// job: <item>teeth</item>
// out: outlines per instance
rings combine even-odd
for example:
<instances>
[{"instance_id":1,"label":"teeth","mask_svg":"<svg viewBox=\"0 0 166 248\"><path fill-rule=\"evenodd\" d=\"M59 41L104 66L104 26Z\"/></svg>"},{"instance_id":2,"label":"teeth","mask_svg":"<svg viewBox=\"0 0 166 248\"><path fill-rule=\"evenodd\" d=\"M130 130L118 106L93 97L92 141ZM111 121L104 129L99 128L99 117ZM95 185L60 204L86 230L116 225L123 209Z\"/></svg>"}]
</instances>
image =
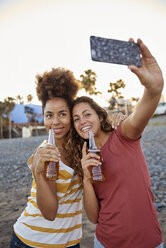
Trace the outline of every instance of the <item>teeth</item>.
<instances>
[{"instance_id":1,"label":"teeth","mask_svg":"<svg viewBox=\"0 0 166 248\"><path fill-rule=\"evenodd\" d=\"M54 129L55 134L57 132L59 132L63 129L61 128L57 129Z\"/></svg>"},{"instance_id":2,"label":"teeth","mask_svg":"<svg viewBox=\"0 0 166 248\"><path fill-rule=\"evenodd\" d=\"M82 131L85 132L91 129L91 126L89 126L82 128L81 132Z\"/></svg>"}]
</instances>

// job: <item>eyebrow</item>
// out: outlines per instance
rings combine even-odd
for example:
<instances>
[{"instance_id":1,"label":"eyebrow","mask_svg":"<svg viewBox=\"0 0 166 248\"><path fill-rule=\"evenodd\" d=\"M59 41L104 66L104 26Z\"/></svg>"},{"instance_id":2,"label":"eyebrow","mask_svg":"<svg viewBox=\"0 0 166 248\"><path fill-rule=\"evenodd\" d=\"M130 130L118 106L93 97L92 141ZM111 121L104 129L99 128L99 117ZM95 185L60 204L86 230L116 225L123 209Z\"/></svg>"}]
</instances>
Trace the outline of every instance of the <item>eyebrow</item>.
<instances>
[{"instance_id":1,"label":"eyebrow","mask_svg":"<svg viewBox=\"0 0 166 248\"><path fill-rule=\"evenodd\" d=\"M69 112L66 110L60 110L59 113L65 112ZM53 111L49 111L49 110L45 112L45 114L49 113L53 113Z\"/></svg>"},{"instance_id":2,"label":"eyebrow","mask_svg":"<svg viewBox=\"0 0 166 248\"><path fill-rule=\"evenodd\" d=\"M44 113L52 113L52 111L47 111Z\"/></svg>"},{"instance_id":3,"label":"eyebrow","mask_svg":"<svg viewBox=\"0 0 166 248\"><path fill-rule=\"evenodd\" d=\"M86 111L90 111L87 109L86 109L82 112L83 115ZM74 115L73 114L73 118L79 115L76 115L78 114Z\"/></svg>"},{"instance_id":4,"label":"eyebrow","mask_svg":"<svg viewBox=\"0 0 166 248\"><path fill-rule=\"evenodd\" d=\"M62 112L68 112L68 110L60 110L59 112L61 113Z\"/></svg>"}]
</instances>

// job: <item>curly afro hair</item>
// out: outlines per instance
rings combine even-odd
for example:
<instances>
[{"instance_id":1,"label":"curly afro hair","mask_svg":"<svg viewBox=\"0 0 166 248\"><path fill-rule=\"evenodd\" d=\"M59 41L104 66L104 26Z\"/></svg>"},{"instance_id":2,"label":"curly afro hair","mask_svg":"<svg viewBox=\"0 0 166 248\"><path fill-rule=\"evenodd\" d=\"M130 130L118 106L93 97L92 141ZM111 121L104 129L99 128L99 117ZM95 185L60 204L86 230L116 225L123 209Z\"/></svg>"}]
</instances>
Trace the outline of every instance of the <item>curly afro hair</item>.
<instances>
[{"instance_id":1,"label":"curly afro hair","mask_svg":"<svg viewBox=\"0 0 166 248\"><path fill-rule=\"evenodd\" d=\"M67 103L71 113L74 100L79 89L79 81L76 80L72 72L69 70L62 68L52 68L52 70L48 72L47 71L42 74L44 75L39 75L39 73L36 77L36 90L38 98L42 103L43 112L44 114L44 109L47 102L49 100L55 97L59 97L64 99ZM73 157L74 143L71 144L70 135L71 129L72 131L73 126L71 124L71 127L69 131L66 135L64 144L63 145L64 152L65 156L65 158L68 162L69 166L74 169L75 173L82 178L83 172L82 173L82 168L80 162L78 164L74 163L73 162Z\"/></svg>"},{"instance_id":2,"label":"curly afro hair","mask_svg":"<svg viewBox=\"0 0 166 248\"><path fill-rule=\"evenodd\" d=\"M48 72L47 71L42 74L44 75L36 75L36 90L38 98L42 103L43 111L47 101L55 97L61 97L65 99L70 107L72 106L72 103L75 98L77 93L79 89L79 82L75 78L72 71L62 68L58 67L60 68L52 68L52 70Z\"/></svg>"}]
</instances>

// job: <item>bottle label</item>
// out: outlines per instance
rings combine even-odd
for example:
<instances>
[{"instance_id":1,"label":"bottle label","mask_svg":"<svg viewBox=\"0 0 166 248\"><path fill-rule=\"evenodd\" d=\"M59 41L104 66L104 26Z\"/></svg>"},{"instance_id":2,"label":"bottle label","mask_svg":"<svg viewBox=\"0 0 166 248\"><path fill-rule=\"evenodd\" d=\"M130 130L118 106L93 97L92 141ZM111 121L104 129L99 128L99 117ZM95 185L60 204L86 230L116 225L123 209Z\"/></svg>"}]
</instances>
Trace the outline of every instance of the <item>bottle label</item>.
<instances>
[{"instance_id":1,"label":"bottle label","mask_svg":"<svg viewBox=\"0 0 166 248\"><path fill-rule=\"evenodd\" d=\"M92 181L93 183L98 182L104 181L105 180L102 170L102 165L99 164L98 166L90 166L89 169L92 177ZM96 153L101 159L101 156L100 149L88 149L88 152L92 153Z\"/></svg>"},{"instance_id":2,"label":"bottle label","mask_svg":"<svg viewBox=\"0 0 166 248\"><path fill-rule=\"evenodd\" d=\"M57 163L50 161L47 166L46 175L46 177L50 180L54 180L58 179L59 164L57 161Z\"/></svg>"},{"instance_id":3,"label":"bottle label","mask_svg":"<svg viewBox=\"0 0 166 248\"><path fill-rule=\"evenodd\" d=\"M48 163L46 171L46 177L50 180L56 180L58 178L59 168L59 162L53 162L52 161L48 162ZM49 129L48 142L48 144L52 145L56 147L55 140L54 131L53 129Z\"/></svg>"}]
</instances>

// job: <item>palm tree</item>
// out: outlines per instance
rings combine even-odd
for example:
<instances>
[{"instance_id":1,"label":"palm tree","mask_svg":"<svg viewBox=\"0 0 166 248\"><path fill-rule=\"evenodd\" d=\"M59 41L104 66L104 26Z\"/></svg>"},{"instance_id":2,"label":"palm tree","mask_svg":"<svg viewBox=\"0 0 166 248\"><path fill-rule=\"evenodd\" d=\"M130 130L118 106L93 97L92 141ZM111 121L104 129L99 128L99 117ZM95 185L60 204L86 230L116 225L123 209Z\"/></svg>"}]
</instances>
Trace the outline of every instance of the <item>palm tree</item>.
<instances>
[{"instance_id":1,"label":"palm tree","mask_svg":"<svg viewBox=\"0 0 166 248\"><path fill-rule=\"evenodd\" d=\"M9 125L9 138L12 138L11 131L11 112L14 108L15 104L14 100L16 99L12 97L8 97L4 100L5 106L5 112L6 112L8 116L8 119L9 123L8 121Z\"/></svg>"},{"instance_id":2,"label":"palm tree","mask_svg":"<svg viewBox=\"0 0 166 248\"><path fill-rule=\"evenodd\" d=\"M125 88L126 85L122 79L117 80L115 83L110 82L109 87L110 87L107 92L110 93L112 93L112 95L110 99L108 101L110 105L109 104L109 109L114 109L116 103L116 99L120 98L124 98L123 97L121 94L120 89Z\"/></svg>"},{"instance_id":3,"label":"palm tree","mask_svg":"<svg viewBox=\"0 0 166 248\"><path fill-rule=\"evenodd\" d=\"M121 97L121 91L120 93L119 89L124 88L125 88L126 85L122 79L117 80L115 83L110 82L110 86L109 84L110 89L108 89L108 92L111 93L113 92L113 94L114 92L117 98Z\"/></svg>"},{"instance_id":4,"label":"palm tree","mask_svg":"<svg viewBox=\"0 0 166 248\"><path fill-rule=\"evenodd\" d=\"M27 101L30 102L32 101L33 97L31 94L28 94L27 97Z\"/></svg>"},{"instance_id":5,"label":"palm tree","mask_svg":"<svg viewBox=\"0 0 166 248\"><path fill-rule=\"evenodd\" d=\"M23 104L24 103L23 98L23 96L19 95L17 95L16 98L17 103L19 104Z\"/></svg>"},{"instance_id":6,"label":"palm tree","mask_svg":"<svg viewBox=\"0 0 166 248\"><path fill-rule=\"evenodd\" d=\"M34 113L30 113L28 110L27 115L28 123L30 123L31 118L32 120L32 114ZM30 103L32 101L33 97L31 94L28 94L27 97L27 102Z\"/></svg>"},{"instance_id":7,"label":"palm tree","mask_svg":"<svg viewBox=\"0 0 166 248\"><path fill-rule=\"evenodd\" d=\"M5 111L5 103L0 101L0 137L2 140L3 136L3 115Z\"/></svg>"},{"instance_id":8,"label":"palm tree","mask_svg":"<svg viewBox=\"0 0 166 248\"><path fill-rule=\"evenodd\" d=\"M83 75L80 75L81 81L80 81L82 88L84 88L87 93L89 93L89 95L93 95L94 93L94 95L101 94L101 92L97 91L96 92L96 87L95 87L97 76L95 72L94 72L90 69L85 71L84 70L85 75L81 74Z\"/></svg>"}]
</instances>

